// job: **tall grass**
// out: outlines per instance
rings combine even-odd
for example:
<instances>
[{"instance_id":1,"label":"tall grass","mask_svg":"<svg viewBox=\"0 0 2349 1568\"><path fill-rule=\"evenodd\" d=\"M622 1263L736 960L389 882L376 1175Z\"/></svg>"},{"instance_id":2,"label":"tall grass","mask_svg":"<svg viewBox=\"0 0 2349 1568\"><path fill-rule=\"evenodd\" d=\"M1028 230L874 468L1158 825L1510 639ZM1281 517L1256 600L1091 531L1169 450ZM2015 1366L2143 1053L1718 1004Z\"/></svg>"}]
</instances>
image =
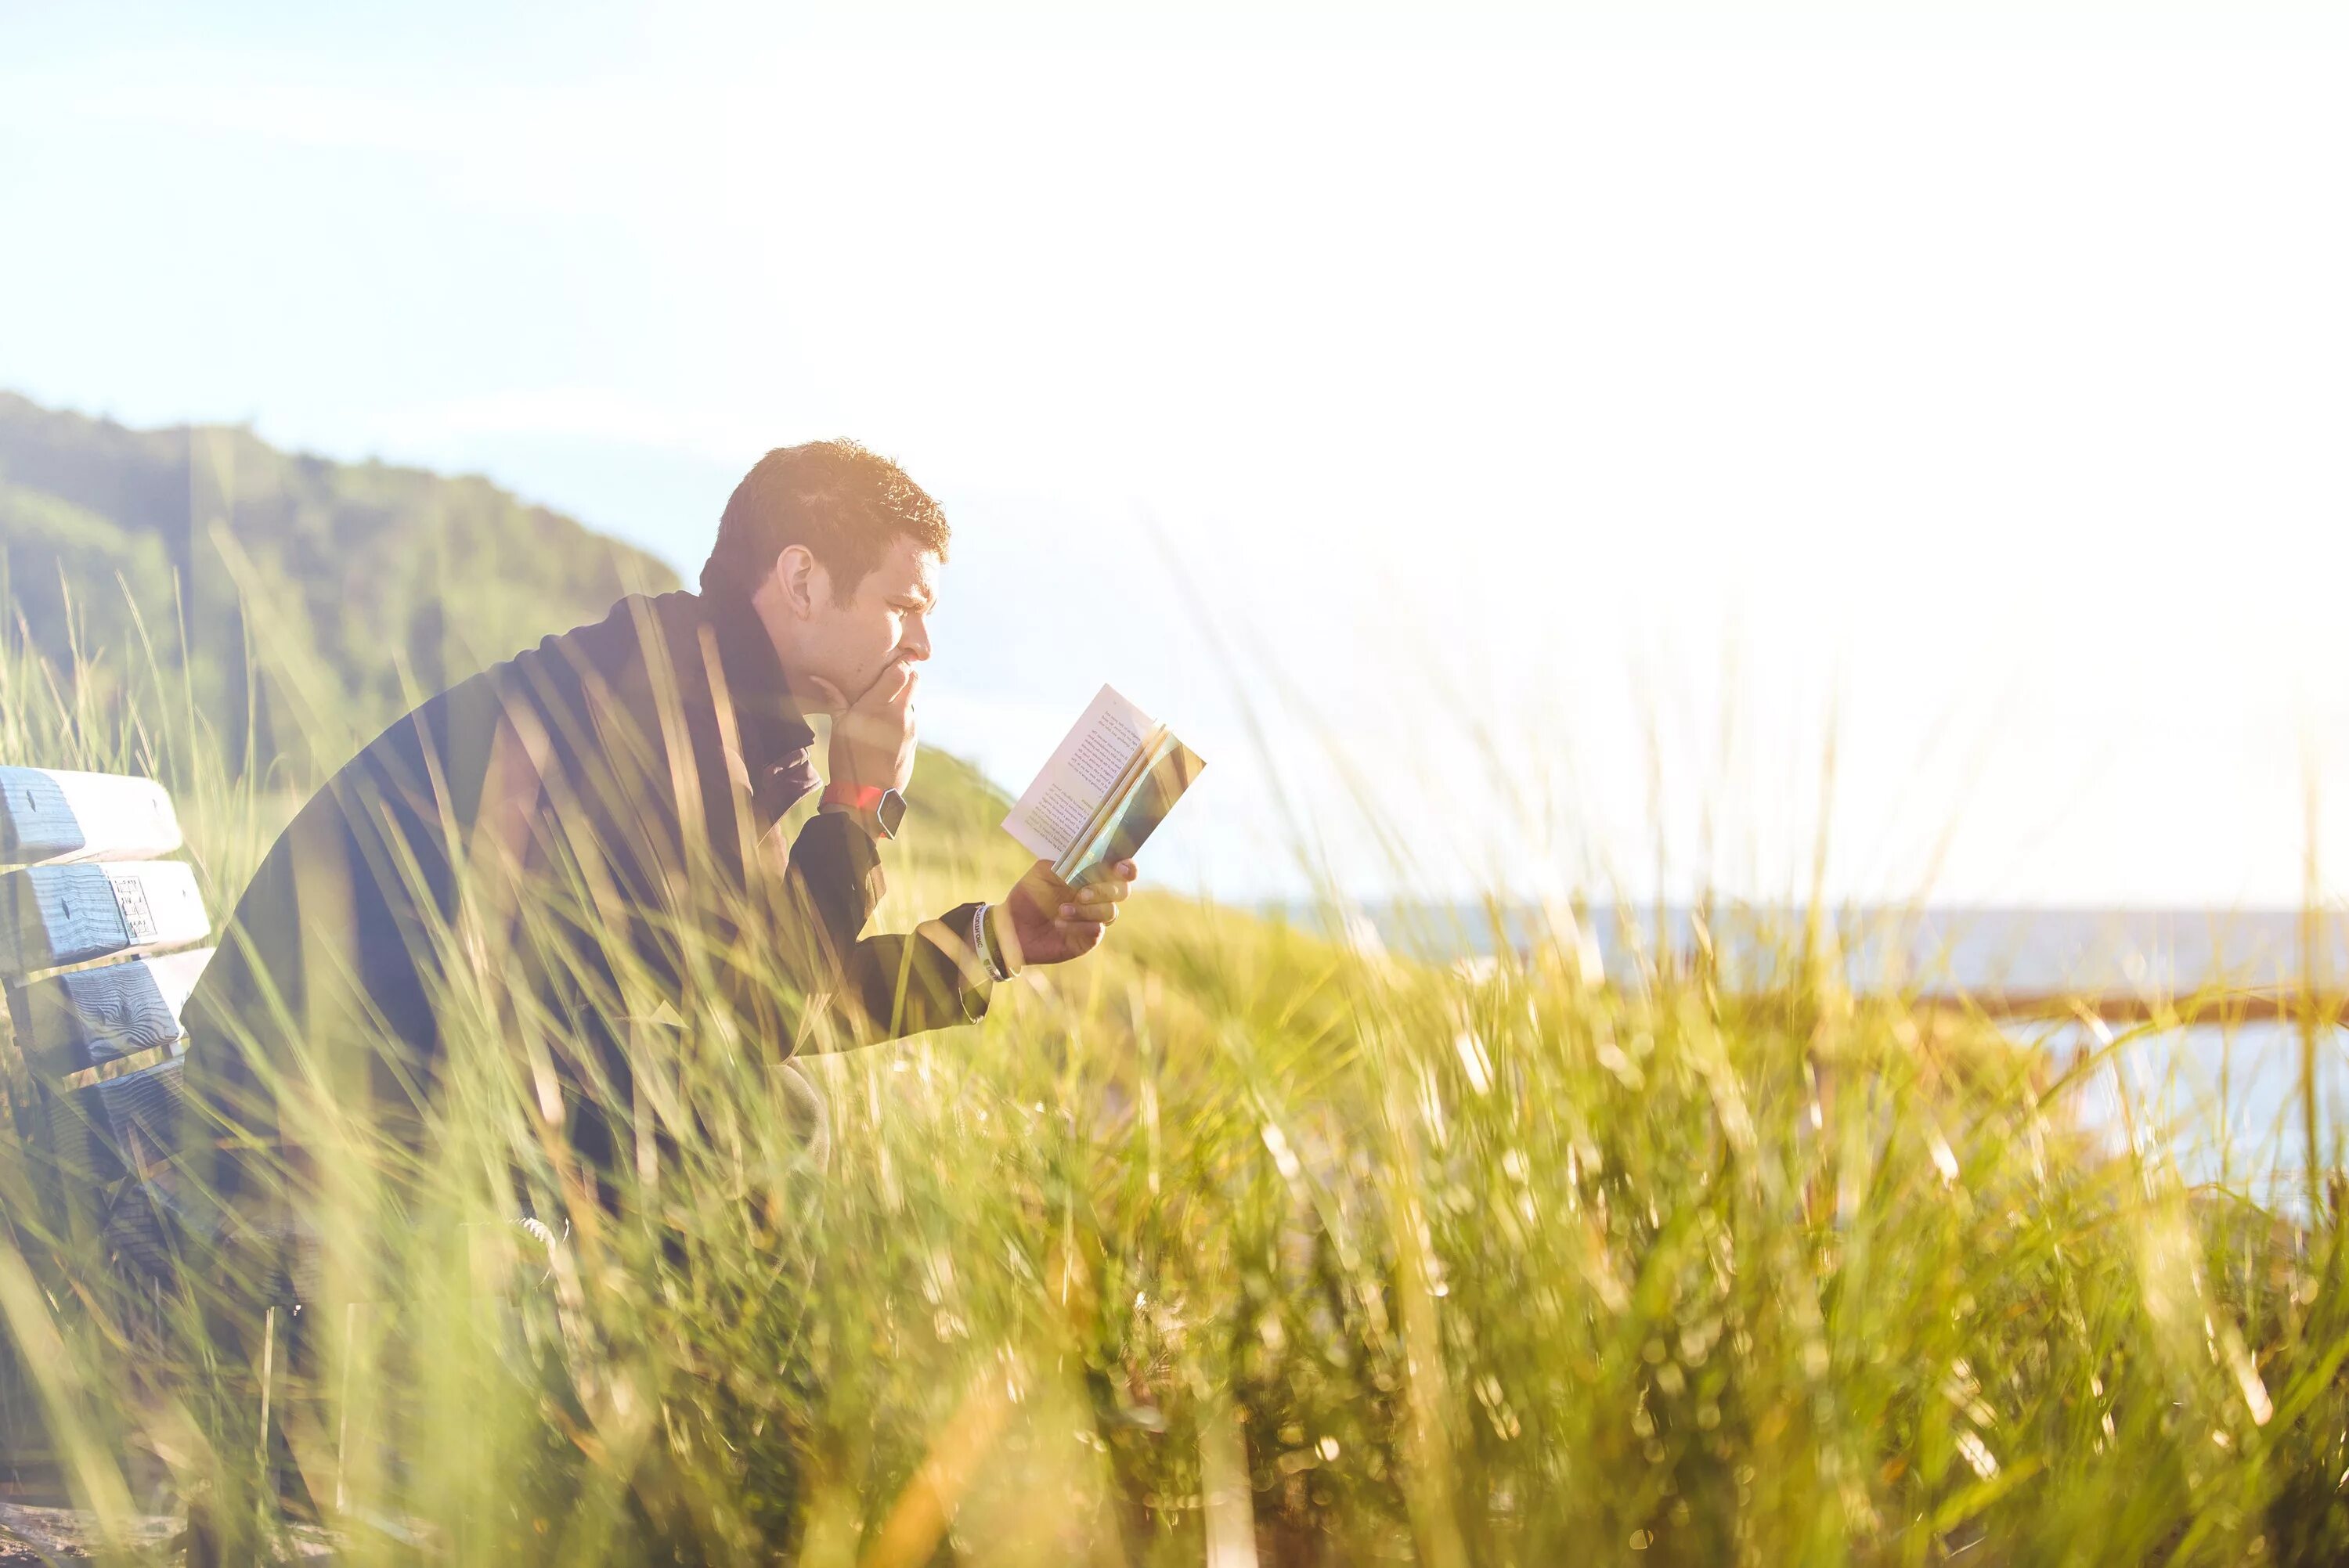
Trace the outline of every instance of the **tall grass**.
<instances>
[{"instance_id":1,"label":"tall grass","mask_svg":"<svg viewBox=\"0 0 2349 1568\"><path fill-rule=\"evenodd\" d=\"M789 1065L723 1016L628 1031L643 1139L599 1202L538 1115L533 1047L482 995L452 1051L428 1159L408 1161L356 1114L311 1128L323 1175L307 1195L338 1288L265 1323L220 1312L216 1279L132 1293L42 1201L32 1144L0 1150L10 1230L0 1253L0 1310L72 1493L135 1556L133 1516L197 1501L234 1553L328 1532L355 1562L1258 1563L2239 1563L2349 1559L2349 1270L2333 1197L2291 1214L2186 1180L2165 1126L2143 1119L2117 1149L2081 1125L2080 1090L2118 1074L2124 1039L2062 1062L1975 1019L1846 991L1794 932L1760 930L1599 978L1570 916L1478 969L1427 965L1174 897L1143 895L1092 959L1004 985L985 1025ZM163 689L37 664L19 649L0 668L0 761L156 773L187 803L212 908L224 911L292 798ZM1014 861L985 838L932 844L897 868L885 924L992 891ZM1746 973L1731 950L1785 959Z\"/></svg>"}]
</instances>

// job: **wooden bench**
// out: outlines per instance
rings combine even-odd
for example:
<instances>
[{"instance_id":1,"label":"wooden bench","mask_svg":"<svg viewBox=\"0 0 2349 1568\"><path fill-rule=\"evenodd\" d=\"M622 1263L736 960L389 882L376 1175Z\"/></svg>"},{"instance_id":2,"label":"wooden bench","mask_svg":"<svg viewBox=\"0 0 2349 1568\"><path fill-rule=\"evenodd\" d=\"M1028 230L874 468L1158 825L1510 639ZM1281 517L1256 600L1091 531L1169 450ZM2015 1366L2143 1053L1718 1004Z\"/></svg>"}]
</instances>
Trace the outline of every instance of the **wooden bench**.
<instances>
[{"instance_id":1,"label":"wooden bench","mask_svg":"<svg viewBox=\"0 0 2349 1568\"><path fill-rule=\"evenodd\" d=\"M95 1242L115 1267L160 1278L170 1266L168 1162L184 1099L182 1071L187 1046L180 1012L212 950L202 945L211 927L191 866L171 856L183 842L169 792L150 779L0 767L0 979L29 1099L26 1132L45 1136L62 1208L78 1242Z\"/></svg>"},{"instance_id":2,"label":"wooden bench","mask_svg":"<svg viewBox=\"0 0 2349 1568\"><path fill-rule=\"evenodd\" d=\"M184 842L169 792L150 779L0 766L0 987L19 1066L13 1113L31 1159L17 1162L42 1177L40 1233L63 1243L59 1255L82 1266L97 1256L134 1302L149 1287L168 1295L177 1262L175 1154L197 1125L182 1077L191 1045L181 1013L214 948L202 945L212 930L191 866L171 857ZM309 1271L290 1266L269 1287L257 1343L228 1350L231 1361L244 1360L258 1413L260 1485L276 1487L298 1469L286 1425L301 1402L291 1386L300 1304L316 1304ZM0 1497L0 1564L21 1544L45 1560L92 1554L98 1536L93 1517L65 1508L27 1508ZM0 1365L0 1491L23 1491L63 1502L39 1420L9 1419L11 1366ZM47 1485L7 1486L25 1471L48 1471ZM540 1246L560 1244L543 1225L521 1222ZM179 1523L150 1518L132 1523L150 1534ZM214 1560L190 1537L190 1561ZM328 1538L305 1525L312 1546ZM0 1336L0 1364L14 1361ZM358 1304L346 1304L345 1332Z\"/></svg>"},{"instance_id":3,"label":"wooden bench","mask_svg":"<svg viewBox=\"0 0 2349 1568\"><path fill-rule=\"evenodd\" d=\"M150 779L0 766L0 985L15 1053L11 1103L20 1146L15 1210L6 1216L17 1243L82 1267L101 1258L121 1301L165 1286L172 1263L171 1161L185 1105L183 1005L211 954L209 920L191 866L171 857L182 847L182 832L168 791ZM13 1493L64 1498L36 1400L12 1355L6 1372L10 1406L0 1424L0 1475ZM44 1556L78 1555L67 1543L95 1539L94 1525L67 1510L24 1510L0 1515L0 1554L27 1542ZM16 1515L53 1517L50 1535L23 1524Z\"/></svg>"}]
</instances>

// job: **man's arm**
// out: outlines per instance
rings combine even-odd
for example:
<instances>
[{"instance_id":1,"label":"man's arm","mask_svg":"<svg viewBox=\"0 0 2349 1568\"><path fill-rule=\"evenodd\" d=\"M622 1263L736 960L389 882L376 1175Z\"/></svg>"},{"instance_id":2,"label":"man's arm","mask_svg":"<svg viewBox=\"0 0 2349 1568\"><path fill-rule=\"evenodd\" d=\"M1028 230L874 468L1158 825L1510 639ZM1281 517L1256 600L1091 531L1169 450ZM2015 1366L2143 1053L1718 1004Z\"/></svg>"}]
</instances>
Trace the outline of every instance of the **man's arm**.
<instances>
[{"instance_id":1,"label":"man's arm","mask_svg":"<svg viewBox=\"0 0 2349 1568\"><path fill-rule=\"evenodd\" d=\"M844 1048L979 1019L988 1010L993 979L1029 962L1053 963L1080 955L1097 945L1134 874L1129 861L1081 892L1069 888L1040 860L998 909L966 903L909 934L861 937L884 886L875 836L889 831L865 810L827 804L802 830L785 875L787 927L802 932L814 951L802 951L797 972L812 980L790 1038L793 1051ZM875 791L902 789L910 779L915 751L912 704L917 673L904 665L834 712L830 769L833 785Z\"/></svg>"},{"instance_id":2,"label":"man's arm","mask_svg":"<svg viewBox=\"0 0 2349 1568\"><path fill-rule=\"evenodd\" d=\"M858 936L883 887L876 843L851 813L825 810L802 830L786 881L807 930L819 931L837 960L821 972L837 977L836 988L806 1010L792 1036L796 1050L843 1049L978 1020L988 1011L993 981L1030 963L1054 964L1080 956L1098 946L1137 875L1133 861L1119 862L1082 889L1071 889L1039 860L999 904L965 903L906 934Z\"/></svg>"},{"instance_id":3,"label":"man's arm","mask_svg":"<svg viewBox=\"0 0 2349 1568\"><path fill-rule=\"evenodd\" d=\"M909 934L861 936L885 886L874 840L850 812L822 810L802 828L791 853L785 882L784 922L803 934L795 943L788 930L781 934L802 960L793 965L805 1008L792 1033L794 1051L846 1048L977 1020L987 1012L992 980L986 955L970 943L979 905L965 904Z\"/></svg>"}]
</instances>

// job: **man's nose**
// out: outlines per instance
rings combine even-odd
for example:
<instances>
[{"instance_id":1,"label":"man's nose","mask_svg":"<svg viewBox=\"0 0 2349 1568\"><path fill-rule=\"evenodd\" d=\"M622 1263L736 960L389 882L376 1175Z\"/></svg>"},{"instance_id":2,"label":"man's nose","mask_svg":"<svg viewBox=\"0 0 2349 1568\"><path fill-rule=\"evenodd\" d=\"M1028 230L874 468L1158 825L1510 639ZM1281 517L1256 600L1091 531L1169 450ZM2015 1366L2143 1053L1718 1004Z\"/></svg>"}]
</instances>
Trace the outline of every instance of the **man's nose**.
<instances>
[{"instance_id":1,"label":"man's nose","mask_svg":"<svg viewBox=\"0 0 2349 1568\"><path fill-rule=\"evenodd\" d=\"M907 624L902 643L905 656L912 661L920 662L929 660L932 651L926 623L923 619L916 617Z\"/></svg>"}]
</instances>

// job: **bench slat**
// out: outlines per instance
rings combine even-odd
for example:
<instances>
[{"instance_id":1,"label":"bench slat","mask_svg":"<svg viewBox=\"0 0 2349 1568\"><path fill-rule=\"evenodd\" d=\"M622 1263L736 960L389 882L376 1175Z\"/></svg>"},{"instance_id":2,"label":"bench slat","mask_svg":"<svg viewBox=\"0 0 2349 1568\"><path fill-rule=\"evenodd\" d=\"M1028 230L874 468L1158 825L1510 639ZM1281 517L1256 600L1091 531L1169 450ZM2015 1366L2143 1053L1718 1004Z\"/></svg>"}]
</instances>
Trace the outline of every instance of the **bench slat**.
<instances>
[{"instance_id":1,"label":"bench slat","mask_svg":"<svg viewBox=\"0 0 2349 1568\"><path fill-rule=\"evenodd\" d=\"M51 1155L70 1202L86 1205L109 1253L148 1274L162 1276L171 1268L171 1216L177 1205L180 1179L172 1165L189 1099L182 1056L82 1089L45 1090Z\"/></svg>"},{"instance_id":2,"label":"bench slat","mask_svg":"<svg viewBox=\"0 0 2349 1568\"><path fill-rule=\"evenodd\" d=\"M208 936L211 927L191 868L183 862L157 861L123 864L45 866L0 874L0 975L17 975L118 954L136 954L190 945Z\"/></svg>"},{"instance_id":3,"label":"bench slat","mask_svg":"<svg viewBox=\"0 0 2349 1568\"><path fill-rule=\"evenodd\" d=\"M168 854L182 846L182 832L168 792L155 780L132 776L0 766L0 865L62 864L94 861L136 860Z\"/></svg>"},{"instance_id":4,"label":"bench slat","mask_svg":"<svg viewBox=\"0 0 2349 1568\"><path fill-rule=\"evenodd\" d=\"M213 949L205 948L70 971L8 988L7 1002L24 1057L46 1106L48 1150L68 1202L80 1208L116 1264L162 1279L171 1266L177 1179L171 1167L185 1099L183 1006ZM97 868L47 868L52 873Z\"/></svg>"},{"instance_id":5,"label":"bench slat","mask_svg":"<svg viewBox=\"0 0 2349 1568\"><path fill-rule=\"evenodd\" d=\"M183 1033L181 1010L214 949L208 947L57 975L9 989L8 1001L26 1066L41 1080L57 1086L70 1077L178 1041Z\"/></svg>"}]
</instances>

